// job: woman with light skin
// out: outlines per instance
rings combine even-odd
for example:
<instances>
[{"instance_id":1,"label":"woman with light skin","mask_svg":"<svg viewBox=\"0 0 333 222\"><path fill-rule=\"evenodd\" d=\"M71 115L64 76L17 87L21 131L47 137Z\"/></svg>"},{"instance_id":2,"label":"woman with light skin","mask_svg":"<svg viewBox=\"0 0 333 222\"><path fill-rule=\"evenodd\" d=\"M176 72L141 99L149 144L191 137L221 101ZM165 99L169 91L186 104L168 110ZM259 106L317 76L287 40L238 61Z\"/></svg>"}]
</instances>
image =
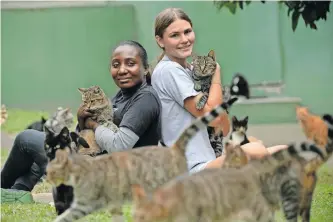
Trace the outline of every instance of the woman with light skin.
<instances>
[{"instance_id":1,"label":"woman with light skin","mask_svg":"<svg viewBox=\"0 0 333 222\"><path fill-rule=\"evenodd\" d=\"M152 85L161 100L162 106L162 140L166 146L171 146L184 129L197 117L201 116L223 102L221 80L221 69L218 63L215 73L212 78L212 83L209 92L209 96L207 102L202 110L197 110L195 104L201 96L201 93L194 90L194 84L191 78L191 65L187 63L186 59L190 58L195 40L195 33L193 29L191 20L182 9L176 8L167 8L158 14L155 21L155 38L158 45L163 51L155 68L152 75ZM223 163L225 156L223 155L216 159L213 149L210 144L207 130L201 130L190 142L187 149L187 153L188 165L190 172L196 172L205 168L220 167ZM260 142L251 142L242 146L242 149L247 153L250 158L259 158L287 147L283 145L267 148ZM221 126L225 136L229 133L230 125L228 115L224 114L210 124L214 127Z\"/></svg>"}]
</instances>

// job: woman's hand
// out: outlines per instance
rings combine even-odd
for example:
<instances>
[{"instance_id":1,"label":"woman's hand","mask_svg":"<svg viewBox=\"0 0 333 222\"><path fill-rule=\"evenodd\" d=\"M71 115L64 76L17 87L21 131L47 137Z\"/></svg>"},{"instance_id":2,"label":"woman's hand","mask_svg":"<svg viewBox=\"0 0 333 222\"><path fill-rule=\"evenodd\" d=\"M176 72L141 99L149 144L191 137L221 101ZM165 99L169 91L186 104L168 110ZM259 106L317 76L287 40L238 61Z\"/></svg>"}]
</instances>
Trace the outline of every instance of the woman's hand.
<instances>
[{"instance_id":1,"label":"woman's hand","mask_svg":"<svg viewBox=\"0 0 333 222\"><path fill-rule=\"evenodd\" d=\"M216 62L216 69L214 74L212 78L212 85L213 83L216 84L221 84L221 69L220 65Z\"/></svg>"},{"instance_id":2,"label":"woman's hand","mask_svg":"<svg viewBox=\"0 0 333 222\"><path fill-rule=\"evenodd\" d=\"M95 120L92 119L94 118L89 117L85 120L84 125L85 129L92 129L94 132L95 130L99 125Z\"/></svg>"},{"instance_id":3,"label":"woman's hand","mask_svg":"<svg viewBox=\"0 0 333 222\"><path fill-rule=\"evenodd\" d=\"M86 118L91 117L94 115L87 109L86 108L84 105L81 105L78 110L77 113L77 118L79 126L79 127L82 131L85 127L85 122Z\"/></svg>"}]
</instances>

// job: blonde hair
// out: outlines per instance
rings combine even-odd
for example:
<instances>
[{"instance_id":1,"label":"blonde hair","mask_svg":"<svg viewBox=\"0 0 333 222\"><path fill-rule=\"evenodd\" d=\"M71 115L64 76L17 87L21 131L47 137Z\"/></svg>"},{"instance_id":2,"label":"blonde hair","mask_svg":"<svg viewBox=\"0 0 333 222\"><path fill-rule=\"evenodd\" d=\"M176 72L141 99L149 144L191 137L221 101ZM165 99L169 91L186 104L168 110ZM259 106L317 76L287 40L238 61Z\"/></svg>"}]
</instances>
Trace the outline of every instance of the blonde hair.
<instances>
[{"instance_id":1,"label":"blonde hair","mask_svg":"<svg viewBox=\"0 0 333 222\"><path fill-rule=\"evenodd\" d=\"M184 20L190 23L191 27L192 25L193 27L191 19L189 17L182 9L178 8L169 8L165 9L158 14L155 20L155 36L160 36L158 37L163 38L163 35L167 27L177 19ZM157 62L161 61L165 54L164 50L162 47L163 51L162 54L159 56Z\"/></svg>"}]
</instances>

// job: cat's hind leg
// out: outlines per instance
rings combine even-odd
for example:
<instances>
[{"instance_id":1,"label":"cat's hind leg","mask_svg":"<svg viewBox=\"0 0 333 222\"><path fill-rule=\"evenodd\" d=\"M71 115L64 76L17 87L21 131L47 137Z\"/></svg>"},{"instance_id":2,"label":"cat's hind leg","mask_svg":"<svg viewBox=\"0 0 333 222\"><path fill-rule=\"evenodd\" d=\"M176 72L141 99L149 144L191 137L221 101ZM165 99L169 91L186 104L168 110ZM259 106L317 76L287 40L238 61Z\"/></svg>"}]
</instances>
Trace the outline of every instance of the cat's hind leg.
<instances>
[{"instance_id":1,"label":"cat's hind leg","mask_svg":"<svg viewBox=\"0 0 333 222\"><path fill-rule=\"evenodd\" d=\"M298 181L291 179L287 181L281 186L281 191L282 206L283 212L287 222L297 222L297 220L299 209L300 198L299 193L300 187L298 183Z\"/></svg>"},{"instance_id":2,"label":"cat's hind leg","mask_svg":"<svg viewBox=\"0 0 333 222\"><path fill-rule=\"evenodd\" d=\"M203 109L205 105L207 102L208 98L208 94L206 93L204 93L201 97L196 104L196 108L199 110Z\"/></svg>"},{"instance_id":3,"label":"cat's hind leg","mask_svg":"<svg viewBox=\"0 0 333 222\"><path fill-rule=\"evenodd\" d=\"M115 222L125 222L125 218L123 212L121 204L120 206L113 205L113 206L111 205L108 210L111 215L112 215L112 220L110 221Z\"/></svg>"}]
</instances>

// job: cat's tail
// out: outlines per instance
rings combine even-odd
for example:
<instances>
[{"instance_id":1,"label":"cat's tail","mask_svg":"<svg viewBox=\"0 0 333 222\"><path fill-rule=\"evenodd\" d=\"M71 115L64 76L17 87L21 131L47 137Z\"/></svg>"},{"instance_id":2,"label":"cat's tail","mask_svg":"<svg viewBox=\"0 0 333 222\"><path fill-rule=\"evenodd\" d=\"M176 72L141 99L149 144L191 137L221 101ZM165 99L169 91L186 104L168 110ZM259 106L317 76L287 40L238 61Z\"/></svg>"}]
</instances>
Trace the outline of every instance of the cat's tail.
<instances>
[{"instance_id":1,"label":"cat's tail","mask_svg":"<svg viewBox=\"0 0 333 222\"><path fill-rule=\"evenodd\" d=\"M191 125L185 129L177 140L171 148L175 150L182 152L180 153L185 153L186 147L188 143L193 137L196 133L200 131L201 128L207 128L208 125L219 116L224 112L228 113L228 109L232 106L232 104L238 100L238 98L233 98L223 103L215 108L209 112L205 113L206 114L200 117L199 117L194 121L193 121Z\"/></svg>"},{"instance_id":2,"label":"cat's tail","mask_svg":"<svg viewBox=\"0 0 333 222\"><path fill-rule=\"evenodd\" d=\"M322 156L320 157L317 156L309 160L305 167L305 170L307 173L316 171L320 166L326 162L332 156L333 152L333 116L328 114L325 114L322 118L327 125L328 127L328 141L325 147L325 154L322 150Z\"/></svg>"},{"instance_id":3,"label":"cat's tail","mask_svg":"<svg viewBox=\"0 0 333 222\"><path fill-rule=\"evenodd\" d=\"M303 142L295 144L291 144L285 149L280 150L270 155L268 155L262 158L257 160L253 160L253 164L256 169L257 165L261 165L257 167L262 167L263 162L267 167L267 170L271 170L271 168L275 168L279 166L281 166L294 159L296 159L300 158L303 153L307 152L311 152L316 153L321 159L325 158L323 153L319 147L313 143L307 142Z\"/></svg>"}]
</instances>

